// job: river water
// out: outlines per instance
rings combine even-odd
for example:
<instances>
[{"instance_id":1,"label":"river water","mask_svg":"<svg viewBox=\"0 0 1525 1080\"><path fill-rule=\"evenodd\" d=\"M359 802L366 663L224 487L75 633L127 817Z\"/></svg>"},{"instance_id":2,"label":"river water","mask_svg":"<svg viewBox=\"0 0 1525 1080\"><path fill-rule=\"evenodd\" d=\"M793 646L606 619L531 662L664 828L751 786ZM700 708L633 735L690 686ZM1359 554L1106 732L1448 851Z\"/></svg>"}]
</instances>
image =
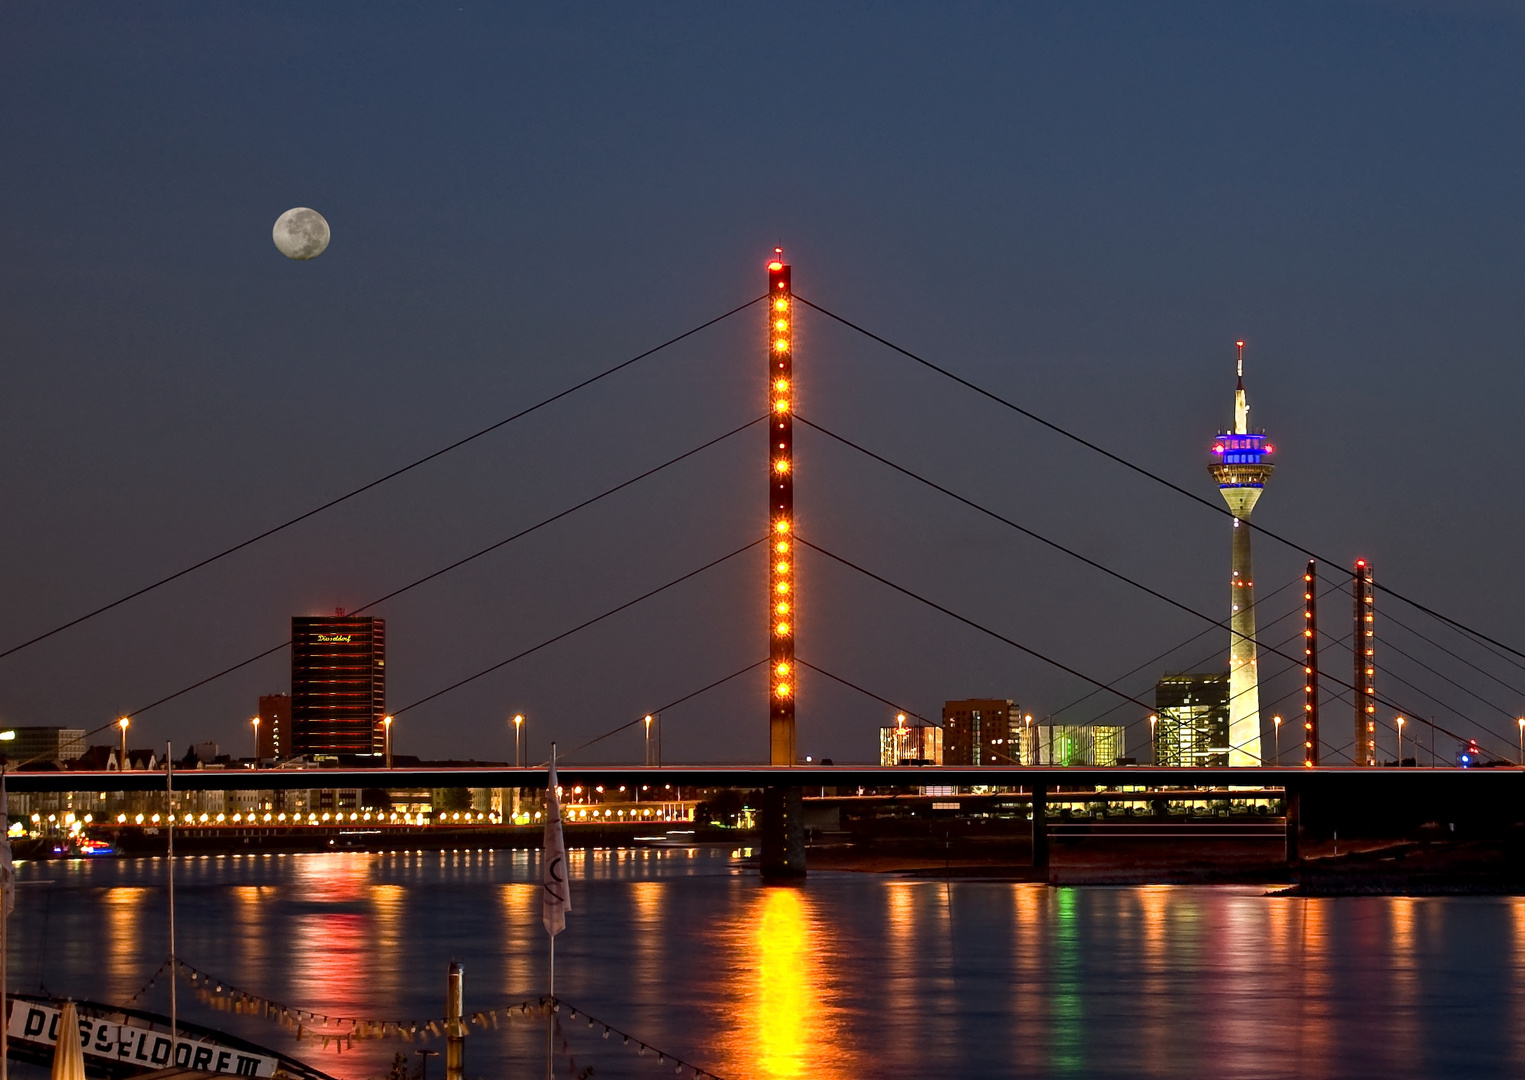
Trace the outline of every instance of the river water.
<instances>
[{"instance_id":1,"label":"river water","mask_svg":"<svg viewBox=\"0 0 1525 1080\"><path fill-rule=\"evenodd\" d=\"M671 1054L728 1080L777 1078L1182 1077L1480 1077L1525 1075L1525 898L1279 898L1252 887L1053 888L1026 884L930 881L851 873L813 873L804 888L765 889L730 849L634 849L571 853L573 912L557 944L558 1070L615 1078L675 1077ZM467 1014L508 1006L545 993L547 946L540 920L537 852L460 851L439 853L220 856L180 858L176 870L178 952L188 963L241 990L321 1015L394 1020L443 1016L448 963L464 964ZM11 928L10 987L122 1003L140 990L167 955L166 862L161 859L24 863ZM322 1044L272 1021L204 1003L181 981L181 1016L298 1056L345 1080L384 1076L398 1050L444 1049L443 1039ZM545 1017L500 1014L496 1031L473 1025L467 1044L467 1076L496 1078L545 1076ZM138 1003L167 1013L168 981L162 976ZM443 1057L429 1059L429 1076L443 1078ZM627 1046L604 1022L636 1037Z\"/></svg>"}]
</instances>

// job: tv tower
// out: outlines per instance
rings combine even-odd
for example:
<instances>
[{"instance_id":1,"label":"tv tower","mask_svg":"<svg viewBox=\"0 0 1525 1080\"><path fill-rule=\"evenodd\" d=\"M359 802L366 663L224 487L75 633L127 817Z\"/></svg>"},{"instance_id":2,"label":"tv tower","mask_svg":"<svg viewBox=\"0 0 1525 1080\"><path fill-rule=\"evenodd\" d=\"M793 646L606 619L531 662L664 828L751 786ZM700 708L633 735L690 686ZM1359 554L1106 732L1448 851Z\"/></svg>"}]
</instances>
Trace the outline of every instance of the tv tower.
<instances>
[{"instance_id":1,"label":"tv tower","mask_svg":"<svg viewBox=\"0 0 1525 1080\"><path fill-rule=\"evenodd\" d=\"M1263 763L1258 687L1258 674L1251 543L1250 516L1275 465L1265 459L1273 452L1263 431L1253 432L1249 426L1249 407L1243 381L1243 341L1238 341L1237 380L1233 430L1220 432L1214 442L1209 470L1233 515L1231 589L1231 645L1229 675L1229 766L1257 766Z\"/></svg>"}]
</instances>

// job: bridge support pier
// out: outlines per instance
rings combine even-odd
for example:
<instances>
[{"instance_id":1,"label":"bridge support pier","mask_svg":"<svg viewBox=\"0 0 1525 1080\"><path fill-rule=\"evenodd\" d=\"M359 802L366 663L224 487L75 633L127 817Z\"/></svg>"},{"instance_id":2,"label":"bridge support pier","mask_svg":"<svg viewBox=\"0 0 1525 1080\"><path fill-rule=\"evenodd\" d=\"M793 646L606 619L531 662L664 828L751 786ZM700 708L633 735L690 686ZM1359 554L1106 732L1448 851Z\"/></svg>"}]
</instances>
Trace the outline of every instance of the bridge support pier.
<instances>
[{"instance_id":1,"label":"bridge support pier","mask_svg":"<svg viewBox=\"0 0 1525 1080\"><path fill-rule=\"evenodd\" d=\"M764 884L785 884L802 882L806 876L806 861L801 788L768 787L763 789L761 816L761 836L760 875Z\"/></svg>"},{"instance_id":2,"label":"bridge support pier","mask_svg":"<svg viewBox=\"0 0 1525 1080\"><path fill-rule=\"evenodd\" d=\"M466 1028L464 1020L463 969L459 962L452 962L449 967L446 1022L445 1026L447 1038L446 1059L446 1080L463 1080L465 1073L464 1059Z\"/></svg>"},{"instance_id":3,"label":"bridge support pier","mask_svg":"<svg viewBox=\"0 0 1525 1080\"><path fill-rule=\"evenodd\" d=\"M1284 800L1285 806L1285 856L1287 868L1295 872L1300 868L1301 860L1300 840L1301 818L1301 794L1299 788L1292 783L1288 783L1285 788Z\"/></svg>"},{"instance_id":4,"label":"bridge support pier","mask_svg":"<svg viewBox=\"0 0 1525 1080\"><path fill-rule=\"evenodd\" d=\"M1039 783L1033 785L1031 796L1031 810L1032 814L1031 835L1032 866L1035 872L1042 873L1046 878L1049 865L1049 842L1047 826L1047 812L1046 785Z\"/></svg>"}]
</instances>

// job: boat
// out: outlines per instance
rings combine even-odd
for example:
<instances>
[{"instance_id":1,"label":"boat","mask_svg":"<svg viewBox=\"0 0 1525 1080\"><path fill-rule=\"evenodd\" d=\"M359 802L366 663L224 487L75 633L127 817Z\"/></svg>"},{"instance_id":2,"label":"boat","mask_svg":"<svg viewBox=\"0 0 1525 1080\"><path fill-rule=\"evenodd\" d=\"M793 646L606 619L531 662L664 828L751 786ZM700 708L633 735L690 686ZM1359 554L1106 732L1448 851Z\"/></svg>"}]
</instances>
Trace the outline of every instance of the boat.
<instances>
[{"instance_id":1,"label":"boat","mask_svg":"<svg viewBox=\"0 0 1525 1080\"><path fill-rule=\"evenodd\" d=\"M128 1080L175 1069L192 1072L199 1076L217 1075L304 1080L334 1080L331 1076L280 1052L219 1031L180 1021L172 1055L169 1018L149 1011L88 1001L75 1001L87 1075L108 1080ZM53 1062L63 999L27 994L9 995L8 1045L11 1058L47 1068Z\"/></svg>"}]
</instances>

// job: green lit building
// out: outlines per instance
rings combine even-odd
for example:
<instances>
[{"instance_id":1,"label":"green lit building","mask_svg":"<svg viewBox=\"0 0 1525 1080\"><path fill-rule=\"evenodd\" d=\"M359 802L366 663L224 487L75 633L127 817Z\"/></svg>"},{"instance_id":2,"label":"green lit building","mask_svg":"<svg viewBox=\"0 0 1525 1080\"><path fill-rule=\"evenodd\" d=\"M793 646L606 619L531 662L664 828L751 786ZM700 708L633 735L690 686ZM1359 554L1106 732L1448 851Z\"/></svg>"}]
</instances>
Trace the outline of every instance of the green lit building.
<instances>
[{"instance_id":1,"label":"green lit building","mask_svg":"<svg viewBox=\"0 0 1525 1080\"><path fill-rule=\"evenodd\" d=\"M1119 725L1096 725L1092 724L1060 725L1043 724L1034 728L1033 745L1023 764L1068 766L1112 766L1126 756L1126 728Z\"/></svg>"}]
</instances>

